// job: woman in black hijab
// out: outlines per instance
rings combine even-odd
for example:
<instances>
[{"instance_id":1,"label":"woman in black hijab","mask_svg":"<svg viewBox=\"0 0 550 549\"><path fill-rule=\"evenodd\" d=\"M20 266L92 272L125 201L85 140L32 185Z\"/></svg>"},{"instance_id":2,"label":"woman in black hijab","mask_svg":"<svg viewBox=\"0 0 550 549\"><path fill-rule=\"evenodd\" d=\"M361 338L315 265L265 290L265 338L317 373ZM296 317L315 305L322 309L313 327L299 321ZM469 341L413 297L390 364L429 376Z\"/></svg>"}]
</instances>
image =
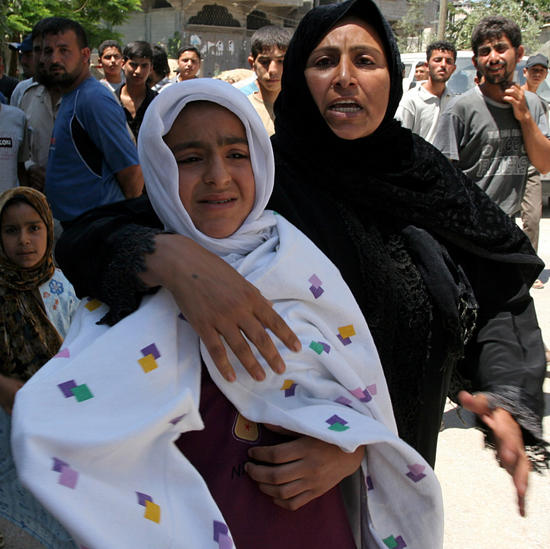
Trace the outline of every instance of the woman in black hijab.
<instances>
[{"instance_id":1,"label":"woman in black hijab","mask_svg":"<svg viewBox=\"0 0 550 549\"><path fill-rule=\"evenodd\" d=\"M314 10L305 15L286 53L282 89L275 106L277 128L273 140L276 162L278 191L271 205L304 231L336 263L361 306L374 337L388 381L400 434L433 464L440 421L452 377L459 387L486 391L491 407L502 407L518 418L528 442L540 442L542 405L541 385L545 369L544 351L528 288L542 266L522 232L490 199L422 139L403 128L393 118L402 93L401 63L394 35L372 1L351 1ZM506 464L514 476L521 497L527 469L518 438L512 465ZM352 125L355 117L363 121L363 132ZM368 127L371 119L381 120L373 130ZM367 32L352 38L361 25ZM375 75L387 71L386 82ZM380 96L387 96L381 113ZM471 395L465 395L465 403L472 404Z\"/></svg>"},{"instance_id":2,"label":"woman in black hijab","mask_svg":"<svg viewBox=\"0 0 550 549\"><path fill-rule=\"evenodd\" d=\"M541 448L542 387L545 368L544 349L528 289L542 267L524 235L492 201L425 141L399 126L393 117L401 96L401 63L393 33L371 0L357 0L313 9L303 18L286 53L282 90L275 105L276 133L273 140L276 163L276 186L270 206L303 230L338 266L368 321L386 373L400 435L433 464L443 408L452 378L458 387L485 392L480 396L463 395L465 404L484 417L496 434L496 444L503 464L514 477L522 510L528 470L522 437ZM61 240L57 257L80 293L93 295L111 304L110 322L136 307L145 284L167 286L224 371L228 371L218 347L220 333L254 375L260 375L242 337L243 331L274 368L281 366L259 323L264 324L290 346L293 339L257 295L190 243L165 235L156 236L156 252L146 256L154 247L152 232L127 223L158 225L144 201L106 208L86 216ZM272 497L283 501L282 489L299 480L267 481L275 475L250 464L248 471ZM291 456L255 450L250 454L258 460L289 464ZM316 476L339 481L339 473ZM127 274L144 271L141 278Z\"/></svg>"}]
</instances>

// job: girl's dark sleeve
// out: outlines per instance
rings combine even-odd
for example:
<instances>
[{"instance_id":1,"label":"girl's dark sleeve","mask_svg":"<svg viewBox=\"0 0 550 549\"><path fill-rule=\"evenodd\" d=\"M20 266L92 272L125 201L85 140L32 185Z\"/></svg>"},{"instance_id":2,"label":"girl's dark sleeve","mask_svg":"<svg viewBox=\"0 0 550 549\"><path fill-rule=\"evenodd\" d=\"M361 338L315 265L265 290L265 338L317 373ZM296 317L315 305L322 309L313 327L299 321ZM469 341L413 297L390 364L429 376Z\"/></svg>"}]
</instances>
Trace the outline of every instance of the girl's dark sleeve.
<instances>
[{"instance_id":1,"label":"girl's dark sleeve","mask_svg":"<svg viewBox=\"0 0 550 549\"><path fill-rule=\"evenodd\" d=\"M112 325L138 308L143 295L152 292L143 283L137 274L145 270L145 255L154 251L154 236L162 231L162 226L147 197L144 196L111 204L86 212L71 223L63 232L56 246L55 255L57 263L71 282L80 298L87 296L94 297L109 305L110 310L101 321Z\"/></svg>"}]
</instances>

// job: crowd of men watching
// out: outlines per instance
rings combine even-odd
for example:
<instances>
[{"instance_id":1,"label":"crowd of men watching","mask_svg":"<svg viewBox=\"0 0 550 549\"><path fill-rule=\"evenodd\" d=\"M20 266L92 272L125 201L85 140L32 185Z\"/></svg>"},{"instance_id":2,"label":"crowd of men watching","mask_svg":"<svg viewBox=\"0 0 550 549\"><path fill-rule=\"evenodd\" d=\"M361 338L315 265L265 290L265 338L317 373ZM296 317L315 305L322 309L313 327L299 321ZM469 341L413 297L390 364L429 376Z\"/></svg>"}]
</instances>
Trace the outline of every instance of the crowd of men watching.
<instances>
[{"instance_id":1,"label":"crowd of men watching","mask_svg":"<svg viewBox=\"0 0 550 549\"><path fill-rule=\"evenodd\" d=\"M151 102L165 87L200 76L201 53L195 46L184 46L178 51L176 75L172 78L166 51L160 46L143 41L134 41L123 47L115 40L105 40L98 48L98 65L103 71L103 78L98 80L92 76L90 59L91 51L85 31L77 22L64 18L52 17L40 21L22 43L11 45L18 50L24 78L21 82L0 73L0 89L4 98L0 111L0 135L3 141L4 153L1 158L3 175L0 191L19 184L31 186L45 192L56 219L64 226L85 211L104 204L138 196L143 192L143 180L136 150L136 143L145 112ZM269 132L273 133L273 104L280 89L283 59L291 34L288 30L269 25L257 31L252 38L252 49L249 59L250 66L257 76L257 90L249 96Z\"/></svg>"}]
</instances>

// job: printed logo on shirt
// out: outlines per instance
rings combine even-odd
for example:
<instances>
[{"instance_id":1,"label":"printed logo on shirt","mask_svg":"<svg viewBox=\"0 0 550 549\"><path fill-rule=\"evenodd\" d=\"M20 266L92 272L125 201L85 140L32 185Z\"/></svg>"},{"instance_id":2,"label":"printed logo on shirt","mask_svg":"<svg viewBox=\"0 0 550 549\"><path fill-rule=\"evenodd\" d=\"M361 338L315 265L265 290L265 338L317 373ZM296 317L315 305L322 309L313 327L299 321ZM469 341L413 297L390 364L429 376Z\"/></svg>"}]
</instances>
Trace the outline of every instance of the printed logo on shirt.
<instances>
[{"instance_id":1,"label":"printed logo on shirt","mask_svg":"<svg viewBox=\"0 0 550 549\"><path fill-rule=\"evenodd\" d=\"M245 466L248 460L247 460L232 467L231 475L231 479L239 478L246 474Z\"/></svg>"},{"instance_id":2,"label":"printed logo on shirt","mask_svg":"<svg viewBox=\"0 0 550 549\"><path fill-rule=\"evenodd\" d=\"M11 137L0 137L0 147L3 148L13 148L13 142Z\"/></svg>"},{"instance_id":3,"label":"printed logo on shirt","mask_svg":"<svg viewBox=\"0 0 550 549\"><path fill-rule=\"evenodd\" d=\"M529 160L526 154L521 130L517 129L503 129L501 130L491 131L487 132L488 142L484 147L481 153L481 157L475 177L480 178L488 176L509 176L522 175L526 174L529 164Z\"/></svg>"},{"instance_id":4,"label":"printed logo on shirt","mask_svg":"<svg viewBox=\"0 0 550 549\"><path fill-rule=\"evenodd\" d=\"M233 431L236 438L242 441L253 442L257 441L259 437L259 431L258 424L252 421L250 421L240 414L238 414L234 425Z\"/></svg>"}]
</instances>

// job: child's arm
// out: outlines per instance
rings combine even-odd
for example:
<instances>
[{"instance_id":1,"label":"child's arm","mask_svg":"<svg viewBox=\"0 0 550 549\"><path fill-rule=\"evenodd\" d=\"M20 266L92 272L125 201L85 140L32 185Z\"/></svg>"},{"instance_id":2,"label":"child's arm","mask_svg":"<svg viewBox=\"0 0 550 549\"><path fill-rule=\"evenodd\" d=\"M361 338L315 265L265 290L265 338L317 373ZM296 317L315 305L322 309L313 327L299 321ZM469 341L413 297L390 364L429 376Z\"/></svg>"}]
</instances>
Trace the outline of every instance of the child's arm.
<instances>
[{"instance_id":1,"label":"child's arm","mask_svg":"<svg viewBox=\"0 0 550 549\"><path fill-rule=\"evenodd\" d=\"M249 462L246 466L246 472L257 483L260 490L272 498L274 503L289 510L295 510L326 493L346 477L351 475L359 468L366 449L362 445L353 453L344 452L339 447L308 436L301 436L295 440L271 446L256 446L249 450L249 457L267 464L260 465ZM272 429L281 432L280 428L276 427Z\"/></svg>"},{"instance_id":2,"label":"child's arm","mask_svg":"<svg viewBox=\"0 0 550 549\"><path fill-rule=\"evenodd\" d=\"M0 405L7 413L11 415L12 409L14 402L16 392L25 384L23 382L17 379L8 377L0 374Z\"/></svg>"}]
</instances>

